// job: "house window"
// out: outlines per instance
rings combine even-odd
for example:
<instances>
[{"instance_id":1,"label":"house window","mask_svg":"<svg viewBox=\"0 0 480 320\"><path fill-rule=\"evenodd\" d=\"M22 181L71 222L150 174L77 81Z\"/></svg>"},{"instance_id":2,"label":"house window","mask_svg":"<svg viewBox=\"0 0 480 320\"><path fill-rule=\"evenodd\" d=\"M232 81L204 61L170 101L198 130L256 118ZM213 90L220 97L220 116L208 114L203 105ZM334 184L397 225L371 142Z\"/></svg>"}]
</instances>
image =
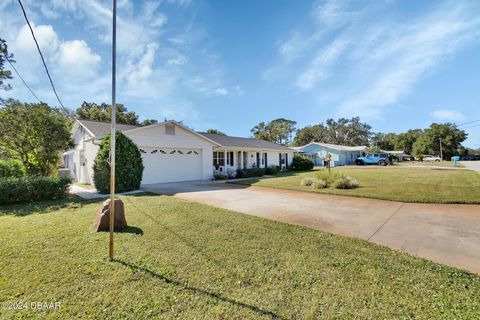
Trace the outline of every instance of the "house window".
<instances>
[{"instance_id":1,"label":"house window","mask_svg":"<svg viewBox=\"0 0 480 320\"><path fill-rule=\"evenodd\" d=\"M227 152L227 165L234 166L234 153L232 152Z\"/></svg>"},{"instance_id":2,"label":"house window","mask_svg":"<svg viewBox=\"0 0 480 320\"><path fill-rule=\"evenodd\" d=\"M213 166L217 167L221 166L224 166L225 164L224 152L213 152Z\"/></svg>"},{"instance_id":3,"label":"house window","mask_svg":"<svg viewBox=\"0 0 480 320\"><path fill-rule=\"evenodd\" d=\"M64 155L64 166L65 168L69 168L69 155Z\"/></svg>"},{"instance_id":4,"label":"house window","mask_svg":"<svg viewBox=\"0 0 480 320\"><path fill-rule=\"evenodd\" d=\"M175 125L173 124L165 124L165 134L168 135L175 135Z\"/></svg>"}]
</instances>

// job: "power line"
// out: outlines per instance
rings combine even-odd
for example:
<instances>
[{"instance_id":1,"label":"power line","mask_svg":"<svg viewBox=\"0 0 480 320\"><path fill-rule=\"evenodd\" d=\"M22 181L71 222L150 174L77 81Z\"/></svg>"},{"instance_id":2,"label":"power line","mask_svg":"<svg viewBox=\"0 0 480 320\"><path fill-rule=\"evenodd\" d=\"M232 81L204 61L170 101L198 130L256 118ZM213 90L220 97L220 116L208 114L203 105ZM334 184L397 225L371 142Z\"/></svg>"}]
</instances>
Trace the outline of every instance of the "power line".
<instances>
[{"instance_id":1,"label":"power line","mask_svg":"<svg viewBox=\"0 0 480 320\"><path fill-rule=\"evenodd\" d=\"M462 128L462 130L476 127L480 127L480 124L476 125L474 125Z\"/></svg>"},{"instance_id":2,"label":"power line","mask_svg":"<svg viewBox=\"0 0 480 320\"><path fill-rule=\"evenodd\" d=\"M20 4L23 14L28 25L40 56L45 69L51 85L57 99L60 104L63 108L65 108L58 95L54 85L48 69L44 58L36 38L33 30L27 16L23 5L21 1L22 0L18 0L19 5Z\"/></svg>"},{"instance_id":3,"label":"power line","mask_svg":"<svg viewBox=\"0 0 480 320\"><path fill-rule=\"evenodd\" d=\"M23 78L13 64L10 60L11 59L6 58L6 59L17 75L22 81L27 88L34 97L41 103L41 101L36 95Z\"/></svg>"},{"instance_id":4,"label":"power line","mask_svg":"<svg viewBox=\"0 0 480 320\"><path fill-rule=\"evenodd\" d=\"M462 123L458 124L457 127L462 126L473 123L478 122L480 122L480 118L479 120L475 120Z\"/></svg>"}]
</instances>

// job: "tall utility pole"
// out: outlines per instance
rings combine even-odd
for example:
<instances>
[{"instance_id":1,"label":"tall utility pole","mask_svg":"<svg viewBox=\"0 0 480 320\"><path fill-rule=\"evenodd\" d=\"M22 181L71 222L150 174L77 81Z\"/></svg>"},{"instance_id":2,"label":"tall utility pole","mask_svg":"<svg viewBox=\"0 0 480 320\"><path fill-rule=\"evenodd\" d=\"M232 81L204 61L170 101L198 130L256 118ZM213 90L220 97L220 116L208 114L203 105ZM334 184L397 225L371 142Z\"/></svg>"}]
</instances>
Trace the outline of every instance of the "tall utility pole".
<instances>
[{"instance_id":1,"label":"tall utility pole","mask_svg":"<svg viewBox=\"0 0 480 320\"><path fill-rule=\"evenodd\" d=\"M113 6L112 10L113 18L112 45L112 89L111 122L111 133L110 156L110 199L109 230L110 234L109 247L109 258L111 262L113 259L114 235L115 200L115 155L116 133L116 0L113 0Z\"/></svg>"},{"instance_id":2,"label":"tall utility pole","mask_svg":"<svg viewBox=\"0 0 480 320\"><path fill-rule=\"evenodd\" d=\"M439 138L440 150L440 157L442 161L443 159L443 153L442 146L442 142L441 138Z\"/></svg>"}]
</instances>

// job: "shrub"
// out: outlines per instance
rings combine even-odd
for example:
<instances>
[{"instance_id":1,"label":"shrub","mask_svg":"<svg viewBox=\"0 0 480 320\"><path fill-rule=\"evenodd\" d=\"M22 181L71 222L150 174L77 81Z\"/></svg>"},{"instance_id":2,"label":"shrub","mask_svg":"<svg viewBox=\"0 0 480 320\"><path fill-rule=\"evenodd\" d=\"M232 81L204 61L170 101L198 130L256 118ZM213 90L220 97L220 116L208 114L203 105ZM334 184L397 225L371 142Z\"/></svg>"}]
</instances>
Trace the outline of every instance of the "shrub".
<instances>
[{"instance_id":1,"label":"shrub","mask_svg":"<svg viewBox=\"0 0 480 320\"><path fill-rule=\"evenodd\" d=\"M228 177L222 174L214 174L214 180L226 180L227 178Z\"/></svg>"},{"instance_id":2,"label":"shrub","mask_svg":"<svg viewBox=\"0 0 480 320\"><path fill-rule=\"evenodd\" d=\"M135 143L127 137L118 131L116 134L116 169L115 192L125 192L139 189L142 179L144 167L140 151ZM95 188L101 193L110 193L110 166L109 162L110 140L110 134L103 139L93 165Z\"/></svg>"},{"instance_id":3,"label":"shrub","mask_svg":"<svg viewBox=\"0 0 480 320\"><path fill-rule=\"evenodd\" d=\"M24 166L19 160L11 159L6 159L4 160L0 159L0 178L7 178L11 177L16 178L20 177L25 176L25 170Z\"/></svg>"},{"instance_id":4,"label":"shrub","mask_svg":"<svg viewBox=\"0 0 480 320\"><path fill-rule=\"evenodd\" d=\"M314 165L313 161L310 159L304 156L299 155L295 155L292 160L291 169L295 171L305 171L313 169Z\"/></svg>"},{"instance_id":5,"label":"shrub","mask_svg":"<svg viewBox=\"0 0 480 320\"><path fill-rule=\"evenodd\" d=\"M355 179L348 176L346 177L342 177L336 180L334 184L336 189L354 189L358 187L359 185L358 181Z\"/></svg>"},{"instance_id":6,"label":"shrub","mask_svg":"<svg viewBox=\"0 0 480 320\"><path fill-rule=\"evenodd\" d=\"M322 179L317 179L312 185L313 188L320 189L328 188L330 185L331 184L327 181Z\"/></svg>"},{"instance_id":7,"label":"shrub","mask_svg":"<svg viewBox=\"0 0 480 320\"><path fill-rule=\"evenodd\" d=\"M268 167L265 170L265 174L270 175L274 175L278 173L279 169L279 167L277 166L272 165Z\"/></svg>"},{"instance_id":8,"label":"shrub","mask_svg":"<svg viewBox=\"0 0 480 320\"><path fill-rule=\"evenodd\" d=\"M265 173L265 169L263 168L252 168L248 169L237 169L237 173L235 177L240 178L259 177L264 175Z\"/></svg>"},{"instance_id":9,"label":"shrub","mask_svg":"<svg viewBox=\"0 0 480 320\"><path fill-rule=\"evenodd\" d=\"M51 200L65 198L68 193L68 189L71 179L67 177L43 177L38 177L3 178L0 178L0 204L6 204L27 202L45 200Z\"/></svg>"},{"instance_id":10,"label":"shrub","mask_svg":"<svg viewBox=\"0 0 480 320\"><path fill-rule=\"evenodd\" d=\"M302 177L301 184L303 186L310 186L315 182L314 178L310 177L304 177L303 179Z\"/></svg>"}]
</instances>

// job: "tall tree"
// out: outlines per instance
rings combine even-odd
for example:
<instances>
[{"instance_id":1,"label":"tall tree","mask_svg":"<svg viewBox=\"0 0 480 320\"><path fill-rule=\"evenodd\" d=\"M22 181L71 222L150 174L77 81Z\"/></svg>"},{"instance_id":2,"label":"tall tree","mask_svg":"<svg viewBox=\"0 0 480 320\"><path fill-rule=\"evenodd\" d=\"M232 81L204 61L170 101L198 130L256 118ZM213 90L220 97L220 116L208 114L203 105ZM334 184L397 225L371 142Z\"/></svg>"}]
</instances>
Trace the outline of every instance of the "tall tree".
<instances>
[{"instance_id":1,"label":"tall tree","mask_svg":"<svg viewBox=\"0 0 480 320\"><path fill-rule=\"evenodd\" d=\"M76 109L76 114L77 118L81 119L103 121L108 122L111 118L111 105L106 103L102 103L99 105L95 103L90 103L84 101L80 107ZM138 115L134 112L129 112L126 107L122 104L116 104L116 121L123 124L138 125Z\"/></svg>"},{"instance_id":2,"label":"tall tree","mask_svg":"<svg viewBox=\"0 0 480 320\"><path fill-rule=\"evenodd\" d=\"M298 129L296 135L294 139L294 146L303 146L309 143L314 142L323 142L327 141L327 131L326 127L322 124L318 124L304 127L305 128Z\"/></svg>"},{"instance_id":3,"label":"tall tree","mask_svg":"<svg viewBox=\"0 0 480 320\"><path fill-rule=\"evenodd\" d=\"M206 133L208 133L214 134L221 135L225 136L226 134L216 129L208 129L207 128Z\"/></svg>"},{"instance_id":4,"label":"tall tree","mask_svg":"<svg viewBox=\"0 0 480 320\"><path fill-rule=\"evenodd\" d=\"M313 126L309 126L298 130L295 142L296 145L303 145L310 142L318 142L343 145L359 146L360 145L368 145L369 140L371 133L371 126L365 123L360 122L360 117L354 117L350 119L341 118L336 121L333 119L327 119L325 124L321 123Z\"/></svg>"},{"instance_id":5,"label":"tall tree","mask_svg":"<svg viewBox=\"0 0 480 320\"><path fill-rule=\"evenodd\" d=\"M13 100L8 100L4 106L0 108L0 154L8 158L20 160L24 165L26 170L29 175L42 175L47 176L54 173L59 163L60 152L73 147L73 142L70 135L69 122L60 109L50 107L44 103L36 103L28 104Z\"/></svg>"},{"instance_id":6,"label":"tall tree","mask_svg":"<svg viewBox=\"0 0 480 320\"><path fill-rule=\"evenodd\" d=\"M460 154L462 146L461 143L466 140L468 134L463 130L458 129L456 125L449 123L441 124L433 123L429 128L425 129L423 133L416 141L413 145L413 154L427 154L440 155L440 147L442 150L443 158L448 160L452 156Z\"/></svg>"},{"instance_id":7,"label":"tall tree","mask_svg":"<svg viewBox=\"0 0 480 320\"><path fill-rule=\"evenodd\" d=\"M296 126L296 121L286 119L282 118L278 118L266 124L263 122L261 122L253 128L251 130L255 138L269 141L280 144L287 145L292 142L292 134L296 131L295 124Z\"/></svg>"},{"instance_id":8,"label":"tall tree","mask_svg":"<svg viewBox=\"0 0 480 320\"><path fill-rule=\"evenodd\" d=\"M0 89L7 90L8 90L12 87L8 84L5 84L3 80L10 79L12 79L11 72L12 71L6 70L5 69L5 62L8 60L12 62L14 62L13 58L13 54L8 53L8 48L7 44L5 40L0 38Z\"/></svg>"},{"instance_id":9,"label":"tall tree","mask_svg":"<svg viewBox=\"0 0 480 320\"><path fill-rule=\"evenodd\" d=\"M404 133L398 134L397 137L395 144L395 150L402 150L408 154L412 154L413 150L413 146L417 139L422 135L423 131L420 129L411 129Z\"/></svg>"},{"instance_id":10,"label":"tall tree","mask_svg":"<svg viewBox=\"0 0 480 320\"><path fill-rule=\"evenodd\" d=\"M146 126L156 124L158 123L158 120L154 119L147 119L143 121L139 124L142 126Z\"/></svg>"},{"instance_id":11,"label":"tall tree","mask_svg":"<svg viewBox=\"0 0 480 320\"><path fill-rule=\"evenodd\" d=\"M395 150L395 148L397 141L398 135L394 133L390 133L386 134L382 133L374 133L371 138L370 145L372 148L380 150Z\"/></svg>"}]
</instances>

